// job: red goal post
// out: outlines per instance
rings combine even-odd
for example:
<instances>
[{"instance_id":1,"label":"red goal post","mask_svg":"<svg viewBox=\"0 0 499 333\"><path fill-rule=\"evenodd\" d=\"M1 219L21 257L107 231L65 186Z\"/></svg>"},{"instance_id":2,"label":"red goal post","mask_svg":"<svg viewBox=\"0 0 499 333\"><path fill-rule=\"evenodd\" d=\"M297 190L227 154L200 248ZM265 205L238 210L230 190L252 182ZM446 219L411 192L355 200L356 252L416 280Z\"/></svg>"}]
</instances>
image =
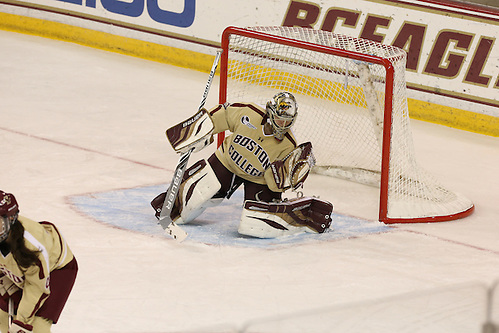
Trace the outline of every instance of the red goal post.
<instances>
[{"instance_id":1,"label":"red goal post","mask_svg":"<svg viewBox=\"0 0 499 333\"><path fill-rule=\"evenodd\" d=\"M431 175L418 166L415 157L407 105L405 77L406 52L401 49L367 40L307 28L273 26L275 27L225 28L222 37L222 53L220 67L219 103L242 101L263 104L278 91L289 91L296 96L299 107L299 114L294 130L298 140L312 142L317 160L314 172L379 187L379 220L386 223L408 223L448 221L468 216L474 209L473 203L465 197L444 187ZM219 143L223 139L224 133L218 136Z\"/></svg>"}]
</instances>

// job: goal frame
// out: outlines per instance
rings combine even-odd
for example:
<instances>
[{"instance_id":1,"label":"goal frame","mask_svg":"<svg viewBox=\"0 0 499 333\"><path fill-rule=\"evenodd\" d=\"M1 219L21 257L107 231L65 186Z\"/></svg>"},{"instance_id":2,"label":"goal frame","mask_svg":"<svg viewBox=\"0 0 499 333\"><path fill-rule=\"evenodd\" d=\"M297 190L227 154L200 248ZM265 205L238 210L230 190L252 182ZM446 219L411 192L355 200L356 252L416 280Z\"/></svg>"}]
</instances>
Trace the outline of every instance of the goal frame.
<instances>
[{"instance_id":1,"label":"goal frame","mask_svg":"<svg viewBox=\"0 0 499 333\"><path fill-rule=\"evenodd\" d=\"M390 153L391 148L393 95L394 89L394 80L395 70L390 60L381 57L333 47L310 43L305 41L296 40L284 37L267 34L257 31L232 26L228 26L223 32L221 40L222 53L220 67L219 104L227 103L228 67L229 44L231 35L237 35L285 45L338 56L347 57L351 59L380 65L384 67L386 72L385 93L383 116L383 129L381 155L381 173L379 197L379 213L378 217L379 221L389 224L400 223L421 223L449 221L465 217L471 214L474 209L474 204L467 210L455 214L425 217L403 218L394 218L388 216L388 193ZM223 132L218 134L218 143L222 142L225 134Z\"/></svg>"}]
</instances>

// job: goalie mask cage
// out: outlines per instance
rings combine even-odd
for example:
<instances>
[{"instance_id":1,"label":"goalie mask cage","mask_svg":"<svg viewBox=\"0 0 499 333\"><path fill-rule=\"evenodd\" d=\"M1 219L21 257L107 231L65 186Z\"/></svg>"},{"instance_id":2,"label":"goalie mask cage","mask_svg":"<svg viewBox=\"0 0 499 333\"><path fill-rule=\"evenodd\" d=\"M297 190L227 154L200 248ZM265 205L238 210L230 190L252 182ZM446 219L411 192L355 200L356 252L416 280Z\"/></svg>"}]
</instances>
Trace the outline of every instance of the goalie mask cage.
<instances>
[{"instance_id":1,"label":"goalie mask cage","mask_svg":"<svg viewBox=\"0 0 499 333\"><path fill-rule=\"evenodd\" d=\"M265 105L266 101L279 91L288 91L295 95L298 105L298 117L293 130L299 141L312 141L317 164L312 171L379 187L379 220L386 223L404 223L447 221L467 216L475 209L470 200L445 188L431 175L419 167L415 159L407 105L405 75L406 53L401 49L367 40L307 28L274 26L242 28L228 27L222 35L222 55L220 67L220 83L219 102L244 101Z\"/></svg>"}]
</instances>

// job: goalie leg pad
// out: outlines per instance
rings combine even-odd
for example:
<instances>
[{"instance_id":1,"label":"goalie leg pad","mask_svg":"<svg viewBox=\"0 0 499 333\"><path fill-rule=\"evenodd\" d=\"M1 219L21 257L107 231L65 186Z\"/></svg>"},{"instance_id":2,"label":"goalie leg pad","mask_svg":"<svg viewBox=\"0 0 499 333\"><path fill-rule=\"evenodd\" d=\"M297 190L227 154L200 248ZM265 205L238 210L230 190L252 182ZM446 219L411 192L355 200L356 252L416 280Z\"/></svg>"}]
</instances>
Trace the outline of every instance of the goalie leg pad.
<instances>
[{"instance_id":1,"label":"goalie leg pad","mask_svg":"<svg viewBox=\"0 0 499 333\"><path fill-rule=\"evenodd\" d=\"M317 198L309 197L304 197L302 198L270 203L249 200L245 201L242 215L238 231L241 234L261 238L272 238L290 235L302 232L317 233L323 233L329 228L332 220L331 216L333 209L332 203Z\"/></svg>"},{"instance_id":2,"label":"goalie leg pad","mask_svg":"<svg viewBox=\"0 0 499 333\"><path fill-rule=\"evenodd\" d=\"M176 224L184 224L193 220L197 217L207 208L220 204L224 198L212 198L220 190L221 186L211 166L204 160L200 160L186 170L180 186L179 191L172 210L171 217ZM159 218L162 206L165 199L166 193L162 193L152 200L151 204L156 212L156 217Z\"/></svg>"},{"instance_id":3,"label":"goalie leg pad","mask_svg":"<svg viewBox=\"0 0 499 333\"><path fill-rule=\"evenodd\" d=\"M178 208L178 216L172 216L172 219L178 224L184 224L193 220L197 217L207 208L218 204L222 202L223 198L217 199L212 199L215 194L220 190L221 185L210 165L204 160L200 160L187 170L185 174L186 177L180 186L176 204ZM174 210L172 213L176 211L174 206Z\"/></svg>"}]
</instances>

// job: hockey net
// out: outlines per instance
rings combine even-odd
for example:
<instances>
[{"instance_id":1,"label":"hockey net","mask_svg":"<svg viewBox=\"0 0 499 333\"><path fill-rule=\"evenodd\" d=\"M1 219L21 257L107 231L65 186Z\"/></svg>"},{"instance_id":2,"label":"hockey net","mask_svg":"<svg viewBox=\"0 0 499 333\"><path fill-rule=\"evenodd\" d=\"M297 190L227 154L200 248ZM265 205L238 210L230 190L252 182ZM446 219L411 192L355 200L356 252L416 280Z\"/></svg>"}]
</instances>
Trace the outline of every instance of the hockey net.
<instances>
[{"instance_id":1,"label":"hockey net","mask_svg":"<svg viewBox=\"0 0 499 333\"><path fill-rule=\"evenodd\" d=\"M220 103L235 101L253 102L264 105L269 98L279 91L288 91L294 94L298 102L299 115L293 130L298 139L312 142L317 162L314 172L380 187L379 220L386 223L429 222L452 220L469 215L474 209L473 203L465 197L449 190L418 165L415 158L407 104L405 76L406 53L401 49L367 40L307 28L274 26L276 27L227 28L223 33L220 84Z\"/></svg>"}]
</instances>

